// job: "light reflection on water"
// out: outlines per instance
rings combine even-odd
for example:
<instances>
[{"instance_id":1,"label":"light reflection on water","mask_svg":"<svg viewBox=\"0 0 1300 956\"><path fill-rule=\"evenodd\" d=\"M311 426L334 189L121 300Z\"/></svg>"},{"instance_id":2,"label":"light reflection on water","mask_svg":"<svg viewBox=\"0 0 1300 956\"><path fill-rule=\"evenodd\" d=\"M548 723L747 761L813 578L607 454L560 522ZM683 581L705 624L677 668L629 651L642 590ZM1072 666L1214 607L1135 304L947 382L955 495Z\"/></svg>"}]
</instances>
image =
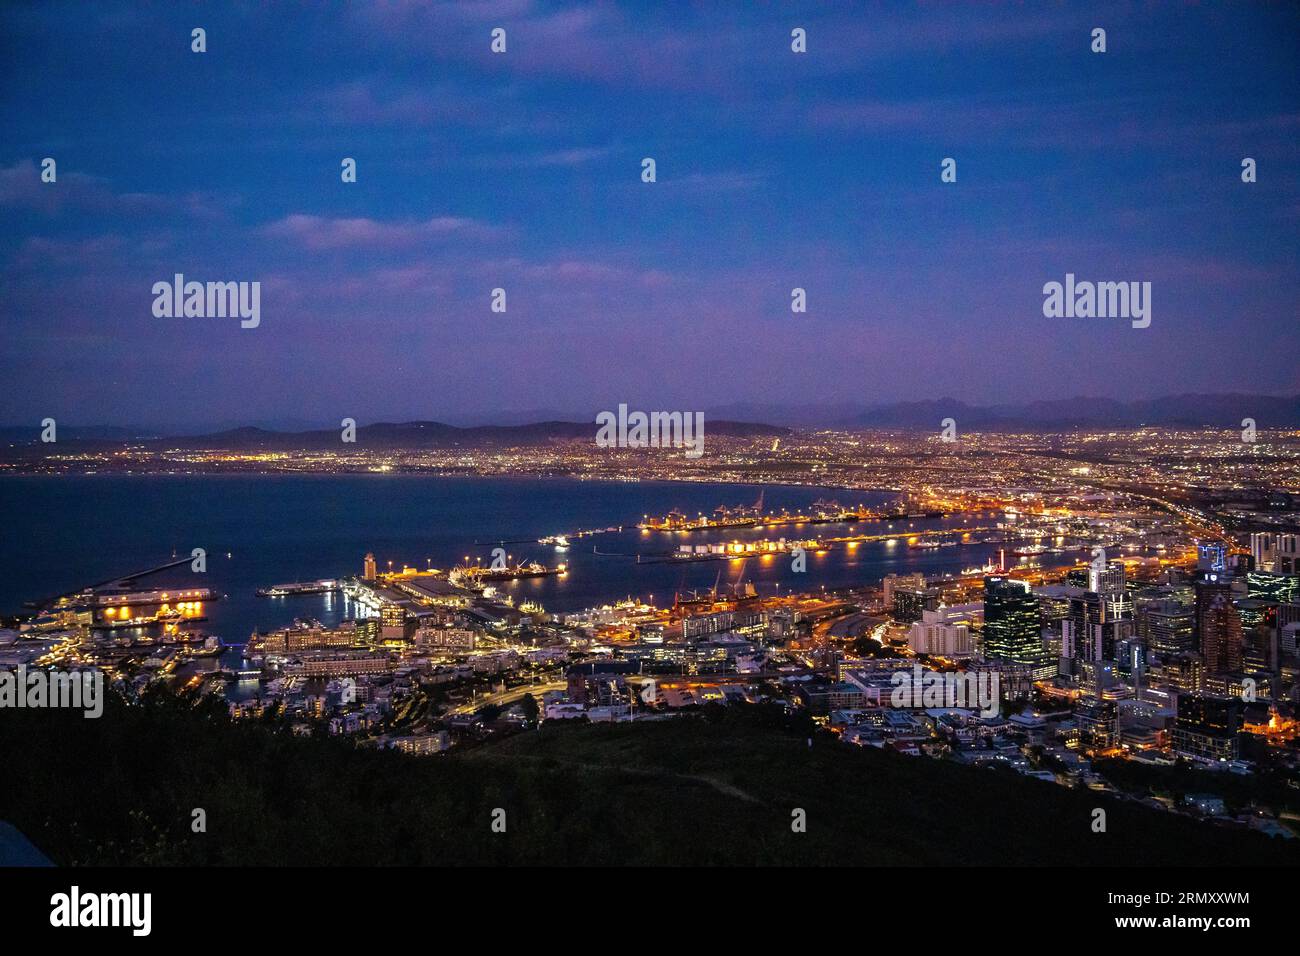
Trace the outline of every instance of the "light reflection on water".
<instances>
[{"instance_id":1,"label":"light reflection on water","mask_svg":"<svg viewBox=\"0 0 1300 956\"><path fill-rule=\"evenodd\" d=\"M767 511L807 509L818 498L878 508L891 494L802 487L654 482L586 482L563 479L366 476L119 476L0 478L0 523L21 546L0 550L0 611L18 613L23 602L158 564L197 545L208 551L208 573L203 581L227 596L207 604L205 630L239 644L253 631L283 626L296 617L316 617L329 625L360 612L343 594L262 599L252 592L268 585L360 573L363 554L373 550L380 565L450 568L469 555L489 563L492 547L501 541L514 560L569 565L565 575L498 583L499 590L520 602L532 599L551 611L569 611L632 597L670 603L675 592L749 580L763 594L869 584L892 572L954 573L986 562L998 548L980 543L926 550L907 547L906 533L968 524L968 517L713 530L688 534L637 531L633 526L644 515L711 513L718 505L752 505L762 490ZM806 574L793 573L789 555L741 560L636 564L634 555L671 552L678 546L772 538L829 538L850 533L898 532L894 543L872 542L808 556ZM573 539L565 552L537 542L539 537L621 524L622 532ZM1045 555L1045 563L1069 559Z\"/></svg>"}]
</instances>

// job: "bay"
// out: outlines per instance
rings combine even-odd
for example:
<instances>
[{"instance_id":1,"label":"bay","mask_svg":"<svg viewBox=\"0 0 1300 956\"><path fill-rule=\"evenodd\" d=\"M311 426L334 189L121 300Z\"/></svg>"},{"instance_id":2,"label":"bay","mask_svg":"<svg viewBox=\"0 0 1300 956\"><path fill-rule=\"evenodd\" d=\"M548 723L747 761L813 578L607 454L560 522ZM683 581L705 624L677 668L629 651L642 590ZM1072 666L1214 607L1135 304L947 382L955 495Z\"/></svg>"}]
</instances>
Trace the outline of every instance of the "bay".
<instances>
[{"instance_id":1,"label":"bay","mask_svg":"<svg viewBox=\"0 0 1300 956\"><path fill-rule=\"evenodd\" d=\"M251 632L285 625L297 617L314 617L331 624L351 612L341 597L259 598L254 589L280 583L359 574L366 551L373 551L380 565L449 568L466 560L490 562L492 546L504 546L513 560L568 565L566 575L520 580L498 586L518 603L529 599L554 612L573 611L630 597L671 604L674 593L745 580L764 594L874 584L890 572L952 573L985 563L997 547L977 543L932 550L912 549L902 539L808 555L807 573L793 573L788 555L735 561L636 563L635 554L660 555L684 544L780 537L829 537L850 533L906 532L969 523L968 516L883 523L785 526L779 530L725 529L687 535L636 531L636 521L675 509L692 516L720 506L753 505L762 493L764 509L800 511L819 499L878 507L894 496L886 492L862 492L801 486L406 475L271 475L149 476L9 476L0 480L0 614L22 613L24 604L158 564L202 546L208 554L207 584L226 596L207 605L203 629L230 643L243 643ZM621 525L624 532L574 539L566 552L536 542L543 536Z\"/></svg>"}]
</instances>

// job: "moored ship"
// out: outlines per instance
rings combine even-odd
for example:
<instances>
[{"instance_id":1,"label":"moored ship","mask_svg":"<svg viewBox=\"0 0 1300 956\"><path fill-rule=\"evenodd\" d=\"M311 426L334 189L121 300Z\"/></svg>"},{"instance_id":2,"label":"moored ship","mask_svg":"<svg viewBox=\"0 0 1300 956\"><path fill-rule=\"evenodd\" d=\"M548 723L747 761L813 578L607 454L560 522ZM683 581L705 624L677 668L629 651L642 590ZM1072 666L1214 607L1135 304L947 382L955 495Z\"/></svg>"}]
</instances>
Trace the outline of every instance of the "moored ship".
<instances>
[{"instance_id":1,"label":"moored ship","mask_svg":"<svg viewBox=\"0 0 1300 956\"><path fill-rule=\"evenodd\" d=\"M315 581L280 584L256 590L255 595L265 597L276 597L328 593L341 589L341 583L333 579L323 579Z\"/></svg>"}]
</instances>

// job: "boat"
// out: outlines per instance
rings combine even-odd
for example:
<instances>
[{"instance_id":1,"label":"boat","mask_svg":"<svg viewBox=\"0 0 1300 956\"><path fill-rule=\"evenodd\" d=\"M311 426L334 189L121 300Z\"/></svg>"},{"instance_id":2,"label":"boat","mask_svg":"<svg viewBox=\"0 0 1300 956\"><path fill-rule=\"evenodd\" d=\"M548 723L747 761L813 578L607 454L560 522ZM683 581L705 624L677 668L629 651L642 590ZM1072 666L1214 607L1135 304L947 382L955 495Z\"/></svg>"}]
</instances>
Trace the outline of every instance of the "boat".
<instances>
[{"instance_id":1,"label":"boat","mask_svg":"<svg viewBox=\"0 0 1300 956\"><path fill-rule=\"evenodd\" d=\"M518 564L512 567L495 568L478 566L458 567L452 571L449 580L454 585L471 589L478 589L485 581L499 581L532 578L567 574L567 565L562 563L551 568L534 561L527 564Z\"/></svg>"},{"instance_id":2,"label":"boat","mask_svg":"<svg viewBox=\"0 0 1300 956\"><path fill-rule=\"evenodd\" d=\"M501 569L486 568L479 571L477 576L482 580L508 580L539 577L561 574L566 572L566 565L560 564L553 568L549 568L535 561L527 564L521 564Z\"/></svg>"},{"instance_id":3,"label":"boat","mask_svg":"<svg viewBox=\"0 0 1300 956\"><path fill-rule=\"evenodd\" d=\"M329 579L322 579L317 581L280 584L256 590L255 595L265 597L278 597L311 594L328 593L340 590L340 584L337 580Z\"/></svg>"}]
</instances>

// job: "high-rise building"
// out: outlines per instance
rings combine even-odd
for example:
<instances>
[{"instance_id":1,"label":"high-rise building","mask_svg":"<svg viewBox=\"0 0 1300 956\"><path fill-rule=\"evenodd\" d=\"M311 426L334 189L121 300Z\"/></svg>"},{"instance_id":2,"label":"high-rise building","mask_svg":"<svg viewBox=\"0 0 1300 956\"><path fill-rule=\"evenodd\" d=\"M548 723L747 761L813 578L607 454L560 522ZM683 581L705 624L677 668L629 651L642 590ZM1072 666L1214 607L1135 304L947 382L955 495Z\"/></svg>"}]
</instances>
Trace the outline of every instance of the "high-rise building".
<instances>
[{"instance_id":1,"label":"high-rise building","mask_svg":"<svg viewBox=\"0 0 1300 956\"><path fill-rule=\"evenodd\" d=\"M983 651L985 658L996 658L1033 666L1043 665L1047 660L1042 640L1040 603L1026 582L995 576L984 578L984 608Z\"/></svg>"},{"instance_id":2,"label":"high-rise building","mask_svg":"<svg viewBox=\"0 0 1300 956\"><path fill-rule=\"evenodd\" d=\"M1162 683L1186 693L1201 693L1205 686L1205 670L1204 663L1198 654L1190 653L1168 655L1163 659L1158 669L1153 668L1150 675L1153 682L1158 679Z\"/></svg>"},{"instance_id":3,"label":"high-rise building","mask_svg":"<svg viewBox=\"0 0 1300 956\"><path fill-rule=\"evenodd\" d=\"M363 580L370 581L376 580L377 576L377 572L375 556L371 553L366 553L364 560Z\"/></svg>"},{"instance_id":4,"label":"high-rise building","mask_svg":"<svg viewBox=\"0 0 1300 956\"><path fill-rule=\"evenodd\" d=\"M939 592L935 589L929 588L903 587L895 586L893 590L893 616L898 621L906 623L921 621L924 611L935 611L939 606Z\"/></svg>"},{"instance_id":5,"label":"high-rise building","mask_svg":"<svg viewBox=\"0 0 1300 956\"><path fill-rule=\"evenodd\" d=\"M908 645L915 653L954 658L969 656L972 650L969 629L965 624L932 623L924 621L912 623L908 636Z\"/></svg>"},{"instance_id":6,"label":"high-rise building","mask_svg":"<svg viewBox=\"0 0 1300 956\"><path fill-rule=\"evenodd\" d=\"M1114 661L1096 660L1097 661L1080 660L1077 667L1077 674L1079 685L1087 697L1098 699L1112 699L1122 696L1126 696L1128 692L1119 675L1118 666Z\"/></svg>"},{"instance_id":7,"label":"high-rise building","mask_svg":"<svg viewBox=\"0 0 1300 956\"><path fill-rule=\"evenodd\" d=\"M1147 644L1141 638L1133 636L1116 641L1115 660L1118 674L1136 681L1148 670Z\"/></svg>"},{"instance_id":8,"label":"high-rise building","mask_svg":"<svg viewBox=\"0 0 1300 956\"><path fill-rule=\"evenodd\" d=\"M1089 586L1090 573L1090 568L1074 568L1067 571L1065 581L1067 585L1075 587L1086 588Z\"/></svg>"},{"instance_id":9,"label":"high-rise building","mask_svg":"<svg viewBox=\"0 0 1300 956\"><path fill-rule=\"evenodd\" d=\"M1198 616L1197 621L1201 652L1207 670L1210 674L1240 671L1243 661L1243 636L1240 616L1232 601L1231 594L1227 588L1212 585L1204 588L1198 595Z\"/></svg>"},{"instance_id":10,"label":"high-rise building","mask_svg":"<svg viewBox=\"0 0 1300 956\"><path fill-rule=\"evenodd\" d=\"M1255 570L1260 571L1271 571L1273 567L1275 542L1276 535L1269 532L1256 532L1251 534L1250 539L1251 552Z\"/></svg>"},{"instance_id":11,"label":"high-rise building","mask_svg":"<svg viewBox=\"0 0 1300 956\"><path fill-rule=\"evenodd\" d=\"M1292 575L1300 574L1300 534L1281 534L1276 537L1274 544L1274 556L1272 569L1275 573Z\"/></svg>"},{"instance_id":12,"label":"high-rise building","mask_svg":"<svg viewBox=\"0 0 1300 956\"><path fill-rule=\"evenodd\" d=\"M1172 600L1161 600L1144 606L1140 611L1139 631L1151 651L1160 655L1170 655L1188 652L1194 649L1195 629L1195 620L1192 608Z\"/></svg>"},{"instance_id":13,"label":"high-rise building","mask_svg":"<svg viewBox=\"0 0 1300 956\"><path fill-rule=\"evenodd\" d=\"M906 575L900 575L893 573L886 575L882 581L883 605L887 612L894 608L894 590L898 587L910 587L918 589L925 589L926 583L924 575L918 572Z\"/></svg>"},{"instance_id":14,"label":"high-rise building","mask_svg":"<svg viewBox=\"0 0 1300 956\"><path fill-rule=\"evenodd\" d=\"M1132 604L1125 590L1102 593L1089 591L1072 598L1069 613L1062 622L1063 656L1086 660L1115 660L1117 643L1134 635L1134 622Z\"/></svg>"},{"instance_id":15,"label":"high-rise building","mask_svg":"<svg viewBox=\"0 0 1300 956\"><path fill-rule=\"evenodd\" d=\"M1205 607L1200 624L1201 647L1208 671L1212 673L1233 672L1241 669L1243 658L1243 637L1240 616L1232 601L1229 592L1217 591Z\"/></svg>"},{"instance_id":16,"label":"high-rise building","mask_svg":"<svg viewBox=\"0 0 1300 956\"><path fill-rule=\"evenodd\" d=\"M1238 732L1240 728L1240 701L1196 694L1188 695L1180 694L1177 703L1177 714L1172 735L1173 750L1182 755L1210 761L1233 760L1238 756Z\"/></svg>"},{"instance_id":17,"label":"high-rise building","mask_svg":"<svg viewBox=\"0 0 1300 956\"><path fill-rule=\"evenodd\" d=\"M1112 561L1101 567L1092 566L1089 568L1088 589L1093 592L1100 593L1111 593L1125 591L1125 568L1122 562Z\"/></svg>"},{"instance_id":18,"label":"high-rise building","mask_svg":"<svg viewBox=\"0 0 1300 956\"><path fill-rule=\"evenodd\" d=\"M1080 742L1086 749L1099 750L1108 749L1117 746L1119 739L1118 710L1116 703L1095 698L1084 698L1074 706L1074 715L1079 731Z\"/></svg>"},{"instance_id":19,"label":"high-rise building","mask_svg":"<svg viewBox=\"0 0 1300 956\"><path fill-rule=\"evenodd\" d=\"M1246 575L1248 597L1280 603L1290 603L1300 600L1300 574L1282 574L1269 571L1253 570Z\"/></svg>"},{"instance_id":20,"label":"high-rise building","mask_svg":"<svg viewBox=\"0 0 1300 956\"><path fill-rule=\"evenodd\" d=\"M1227 557L1226 546L1221 542L1198 542L1197 547L1198 556L1197 561L1197 570L1201 572L1210 572L1222 575L1227 571Z\"/></svg>"}]
</instances>

